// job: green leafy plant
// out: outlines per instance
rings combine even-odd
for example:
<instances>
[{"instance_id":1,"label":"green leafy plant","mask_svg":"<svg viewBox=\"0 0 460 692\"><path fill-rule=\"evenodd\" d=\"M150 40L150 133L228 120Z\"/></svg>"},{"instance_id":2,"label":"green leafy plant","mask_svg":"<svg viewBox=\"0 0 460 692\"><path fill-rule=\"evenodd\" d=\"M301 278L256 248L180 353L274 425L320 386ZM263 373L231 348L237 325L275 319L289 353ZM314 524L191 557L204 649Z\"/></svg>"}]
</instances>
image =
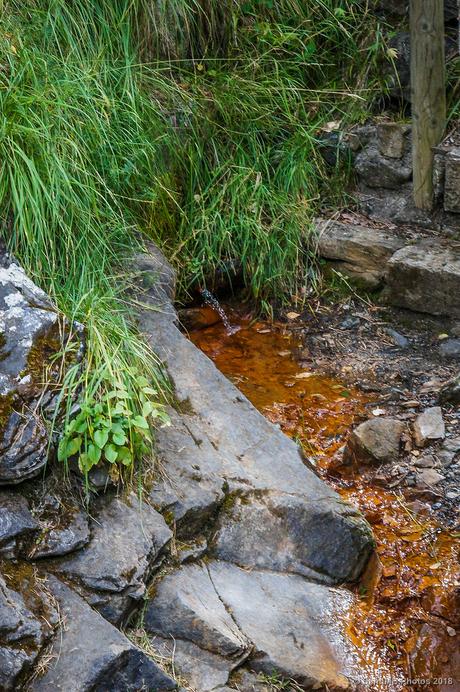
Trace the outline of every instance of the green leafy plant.
<instances>
[{"instance_id":1,"label":"green leafy plant","mask_svg":"<svg viewBox=\"0 0 460 692\"><path fill-rule=\"evenodd\" d=\"M117 466L117 476L121 467L133 467L135 460L141 458L152 450L153 441L151 432L153 425L169 425L169 418L163 406L157 402L158 393L143 375L137 375L136 379L138 399L134 399L132 395L122 382L116 382L114 389L106 391L97 398L87 397L80 404L78 413L68 420L58 447L58 459L63 462L73 457L77 458L80 471L86 475L93 467L102 462ZM136 375L132 370L131 374Z\"/></svg>"}]
</instances>

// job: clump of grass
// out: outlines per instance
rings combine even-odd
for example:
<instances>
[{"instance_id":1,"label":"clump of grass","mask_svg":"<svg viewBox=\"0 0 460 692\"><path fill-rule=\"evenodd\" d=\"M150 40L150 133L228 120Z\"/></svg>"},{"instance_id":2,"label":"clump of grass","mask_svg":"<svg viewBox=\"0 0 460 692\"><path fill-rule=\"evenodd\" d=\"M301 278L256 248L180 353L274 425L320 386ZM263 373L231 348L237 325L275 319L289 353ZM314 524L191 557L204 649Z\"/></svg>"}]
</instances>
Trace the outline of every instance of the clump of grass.
<instances>
[{"instance_id":1,"label":"clump of grass","mask_svg":"<svg viewBox=\"0 0 460 692\"><path fill-rule=\"evenodd\" d=\"M171 248L172 257L180 269L183 290L212 283L212 277L229 271L237 261L252 295L266 301L295 293L315 277L306 247L311 221L326 194L337 194L343 187L347 172L339 163L334 175L326 168L320 152L323 125L333 120L344 125L348 120L362 118L379 86L369 78L385 50L376 19L355 1L298 2L294 0L265 0L218 2L208 0L204 2L168 3L168 11L156 2L153 20L157 33L155 69L171 73L171 82L184 88L188 98L174 114L178 144L170 160L183 187L170 190L174 199L180 198L174 233L157 233L156 238ZM174 46L173 60L158 62L158 55L171 55Z\"/></svg>"},{"instance_id":2,"label":"clump of grass","mask_svg":"<svg viewBox=\"0 0 460 692\"><path fill-rule=\"evenodd\" d=\"M84 372L70 371L63 389L68 392L67 425L70 417L70 403L77 390L82 390L80 403L83 408L91 401L102 399L108 389L121 388L127 393L133 415L142 415L143 395L137 379L142 375L160 395L163 384L155 356L138 334L128 316L127 293L131 281L124 262L141 244L136 225L140 206L151 201L151 180L157 172L158 142L162 116L140 85L141 77L127 19L128 3L66 3L61 1L21 3L14 1L5 6L0 37L0 110L2 117L0 144L0 209L3 231L10 248L18 257L31 277L51 295L60 309L70 319L85 324L87 352ZM134 453L135 431L127 439Z\"/></svg>"}]
</instances>

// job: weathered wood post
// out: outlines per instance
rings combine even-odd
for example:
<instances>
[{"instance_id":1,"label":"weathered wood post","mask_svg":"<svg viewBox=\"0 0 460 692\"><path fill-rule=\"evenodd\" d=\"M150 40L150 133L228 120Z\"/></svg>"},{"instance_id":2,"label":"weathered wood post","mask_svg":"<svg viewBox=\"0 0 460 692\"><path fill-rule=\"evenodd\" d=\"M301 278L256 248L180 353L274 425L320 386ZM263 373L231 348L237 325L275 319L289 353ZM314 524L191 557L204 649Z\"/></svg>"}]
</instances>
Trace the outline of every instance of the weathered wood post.
<instances>
[{"instance_id":1,"label":"weathered wood post","mask_svg":"<svg viewBox=\"0 0 460 692\"><path fill-rule=\"evenodd\" d=\"M433 148L439 144L443 136L446 123L445 55L444 42L444 0L410 0L411 54L411 73L413 152L413 193L415 205L421 209L430 210L433 205Z\"/></svg>"}]
</instances>

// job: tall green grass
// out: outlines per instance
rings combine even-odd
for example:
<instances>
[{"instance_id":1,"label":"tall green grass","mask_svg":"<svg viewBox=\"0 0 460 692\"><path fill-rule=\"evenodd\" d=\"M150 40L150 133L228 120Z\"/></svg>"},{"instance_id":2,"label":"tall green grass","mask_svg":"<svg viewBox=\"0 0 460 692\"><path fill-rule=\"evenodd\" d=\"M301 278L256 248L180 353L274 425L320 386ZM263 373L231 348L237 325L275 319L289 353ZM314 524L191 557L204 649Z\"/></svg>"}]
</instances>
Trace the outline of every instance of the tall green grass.
<instances>
[{"instance_id":1,"label":"tall green grass","mask_svg":"<svg viewBox=\"0 0 460 692\"><path fill-rule=\"evenodd\" d=\"M377 87L371 76L383 48L377 23L362 2L350 0L84 0L77 2L62 0L5 1L0 26L0 230L31 276L52 295L63 313L85 324L87 331L87 368L68 384L71 391L80 386L93 397L115 382L128 389L134 402L143 398L136 383L139 373L160 380L155 358L130 321L127 291L135 279L130 273L130 257L141 246L143 233L159 241L179 269L182 292L211 283L214 275L238 262L252 295L265 302L292 292L313 278L305 247L310 222L325 194L341 194L340 178L325 169L318 145L325 122L363 117Z\"/></svg>"}]
</instances>

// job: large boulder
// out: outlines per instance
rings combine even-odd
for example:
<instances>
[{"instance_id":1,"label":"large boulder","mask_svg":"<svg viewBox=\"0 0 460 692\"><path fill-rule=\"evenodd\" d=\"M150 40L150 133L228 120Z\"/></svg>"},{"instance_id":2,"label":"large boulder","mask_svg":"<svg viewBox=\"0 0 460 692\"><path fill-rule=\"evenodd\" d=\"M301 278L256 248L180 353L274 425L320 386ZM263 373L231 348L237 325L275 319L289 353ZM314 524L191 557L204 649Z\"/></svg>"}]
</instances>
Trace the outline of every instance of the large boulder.
<instances>
[{"instance_id":1,"label":"large boulder","mask_svg":"<svg viewBox=\"0 0 460 692\"><path fill-rule=\"evenodd\" d=\"M136 692L140 690L153 690L161 692L177 689L177 684L152 661L148 656L135 646L118 630L105 620L74 592L57 579L49 576L47 583L47 587L59 605L60 617L60 629L54 641L49 663L41 676L34 679L30 687L31 692L47 692L51 690L58 692Z\"/></svg>"},{"instance_id":2,"label":"large boulder","mask_svg":"<svg viewBox=\"0 0 460 692\"><path fill-rule=\"evenodd\" d=\"M122 623L145 594L147 581L162 550L172 537L172 533L161 515L146 503L140 500L132 493L127 499L101 497L99 508L95 507L92 514L91 529L91 540L85 549L48 563L48 568L63 576L73 584L76 590L104 615L111 622L118 624Z\"/></svg>"},{"instance_id":3,"label":"large boulder","mask_svg":"<svg viewBox=\"0 0 460 692\"><path fill-rule=\"evenodd\" d=\"M226 506L221 513L211 547L215 556L222 560L235 563L246 568L255 568L300 574L315 581L330 584L340 582L352 581L357 578L364 568L373 545L370 533L363 523L361 514L345 503L338 500L333 506L329 500L309 505L301 496L273 491L238 495L226 501ZM342 517L341 531L336 531L338 516Z\"/></svg>"},{"instance_id":4,"label":"large boulder","mask_svg":"<svg viewBox=\"0 0 460 692\"><path fill-rule=\"evenodd\" d=\"M344 459L345 463L379 464L394 461L399 457L401 439L405 426L400 420L389 418L374 418L366 421L356 427L351 434L347 442L344 452Z\"/></svg>"}]
</instances>

